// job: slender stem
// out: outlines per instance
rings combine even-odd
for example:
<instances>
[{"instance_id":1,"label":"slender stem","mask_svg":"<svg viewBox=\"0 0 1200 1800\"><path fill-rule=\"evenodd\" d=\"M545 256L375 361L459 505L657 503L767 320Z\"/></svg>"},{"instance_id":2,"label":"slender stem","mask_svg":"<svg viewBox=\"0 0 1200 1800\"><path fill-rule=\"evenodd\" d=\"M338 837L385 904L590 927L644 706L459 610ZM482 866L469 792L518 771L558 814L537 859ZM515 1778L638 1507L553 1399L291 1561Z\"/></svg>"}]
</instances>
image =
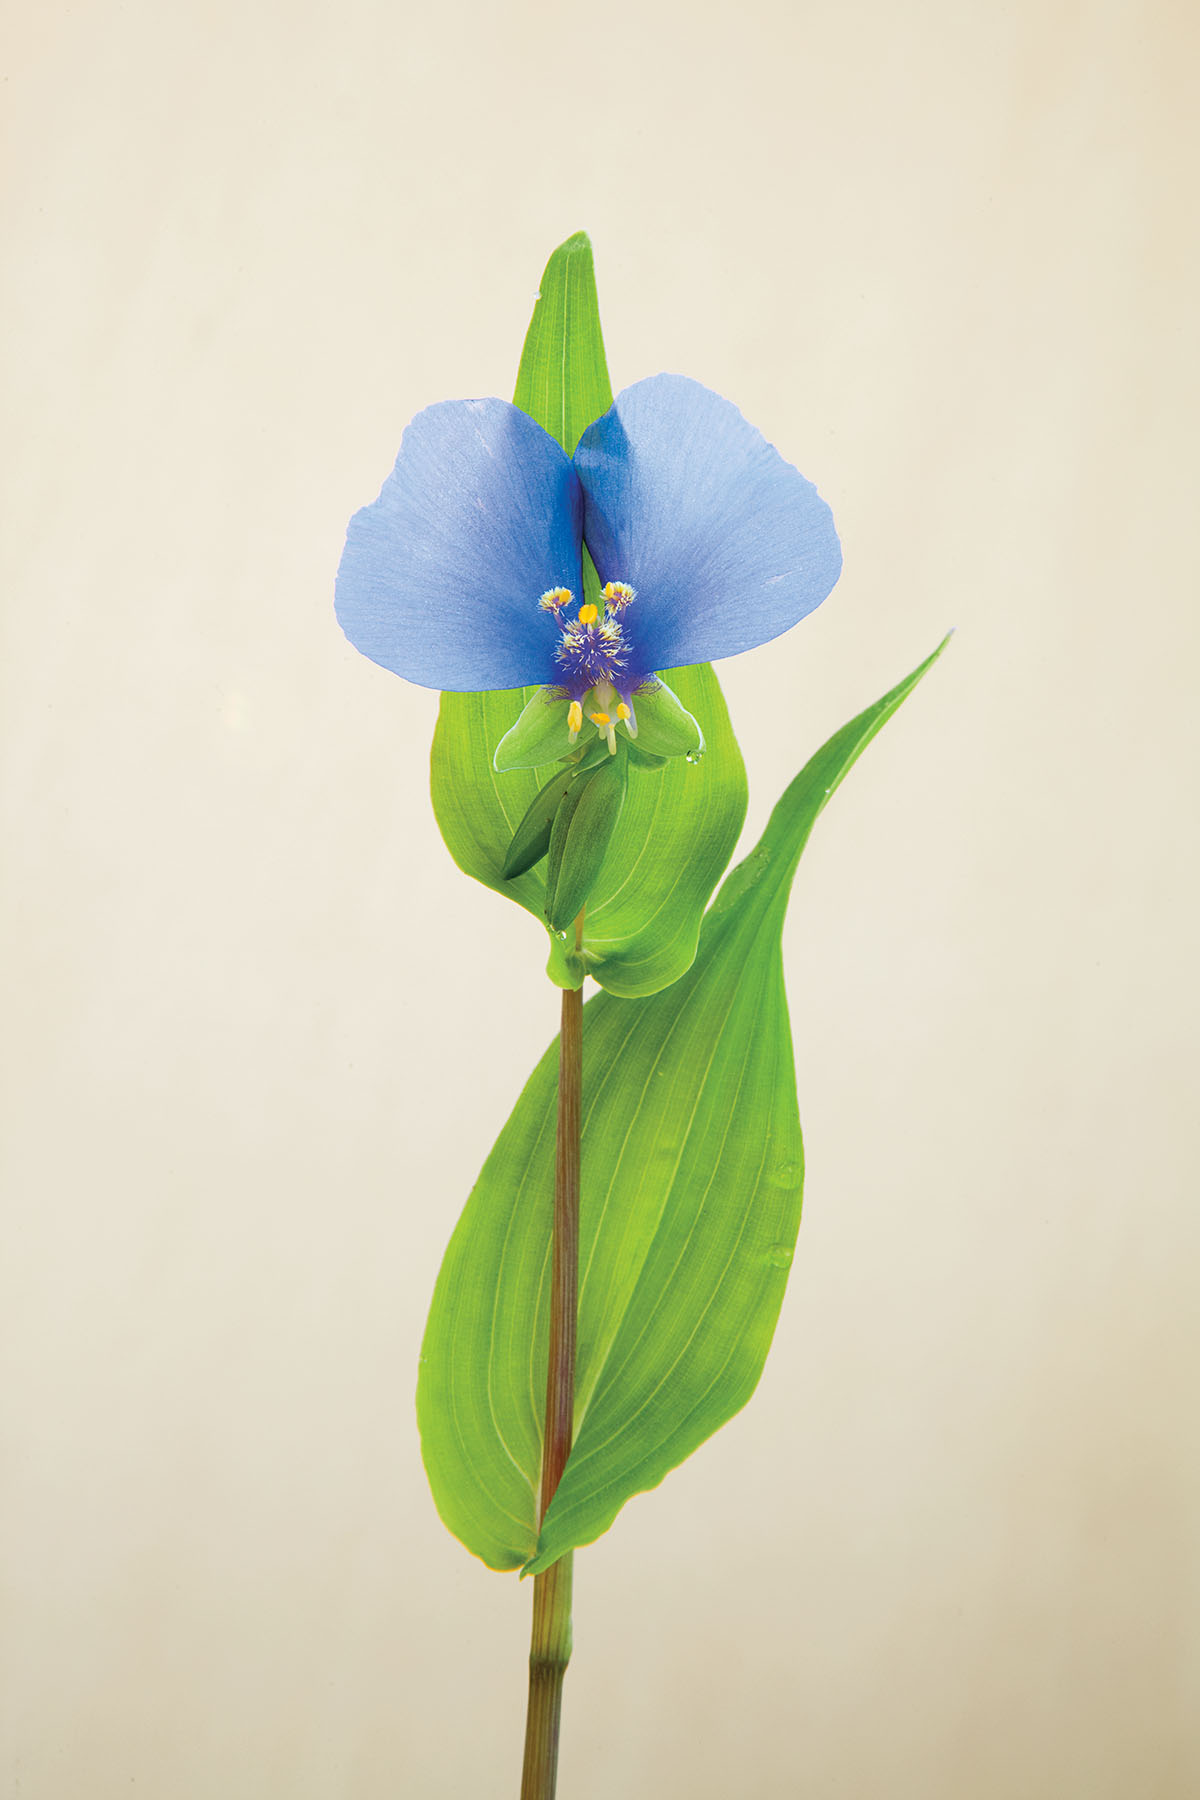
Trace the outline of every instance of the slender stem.
<instances>
[{"instance_id":1,"label":"slender stem","mask_svg":"<svg viewBox=\"0 0 1200 1800\"><path fill-rule=\"evenodd\" d=\"M578 1279L582 1046L582 990L563 990L562 998L553 1226L551 1304L545 1431L538 1521L545 1516L571 1449L574 1405ZM562 1686L571 1651L572 1557L570 1552L534 1578L529 1693L521 1800L555 1800ZM575 924L576 946L581 945L583 912Z\"/></svg>"}]
</instances>

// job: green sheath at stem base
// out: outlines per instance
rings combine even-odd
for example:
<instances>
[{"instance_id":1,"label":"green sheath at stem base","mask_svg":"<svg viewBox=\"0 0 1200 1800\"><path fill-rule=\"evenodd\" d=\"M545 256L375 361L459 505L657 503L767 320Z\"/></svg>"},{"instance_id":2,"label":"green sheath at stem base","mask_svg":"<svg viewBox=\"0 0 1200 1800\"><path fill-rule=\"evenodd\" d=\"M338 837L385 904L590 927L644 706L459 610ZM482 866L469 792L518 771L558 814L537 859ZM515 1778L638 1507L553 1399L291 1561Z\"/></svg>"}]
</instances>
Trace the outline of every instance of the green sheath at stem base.
<instances>
[{"instance_id":1,"label":"green sheath at stem base","mask_svg":"<svg viewBox=\"0 0 1200 1800\"><path fill-rule=\"evenodd\" d=\"M521 1800L553 1800L556 1784L563 1679L571 1652L571 1599L573 1554L568 1553L534 1579L533 1617L528 1704Z\"/></svg>"}]
</instances>

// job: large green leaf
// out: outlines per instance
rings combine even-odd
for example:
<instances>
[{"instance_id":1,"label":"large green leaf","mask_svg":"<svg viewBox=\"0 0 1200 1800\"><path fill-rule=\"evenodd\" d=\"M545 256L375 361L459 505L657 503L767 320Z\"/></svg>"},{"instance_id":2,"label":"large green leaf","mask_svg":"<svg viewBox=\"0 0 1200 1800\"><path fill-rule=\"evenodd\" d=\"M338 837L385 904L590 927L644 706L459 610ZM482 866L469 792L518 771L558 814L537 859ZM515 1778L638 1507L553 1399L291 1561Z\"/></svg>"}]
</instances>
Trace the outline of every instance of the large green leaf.
<instances>
[{"instance_id":1,"label":"large green leaf","mask_svg":"<svg viewBox=\"0 0 1200 1800\"><path fill-rule=\"evenodd\" d=\"M815 820L855 760L940 654L940 648L911 675L827 742L784 793L759 844L729 876L705 919L698 955L684 978L651 998L632 1001L600 994L585 1006L579 1338L575 1445L538 1540L535 1511L544 1411L557 1062L553 1046L538 1065L489 1157L449 1246L437 1285L423 1349L417 1404L423 1451L436 1503L448 1527L491 1567L539 1569L604 1532L628 1497L654 1485L747 1401L760 1375L780 1308L801 1213L802 1154L780 947L791 878Z\"/></svg>"},{"instance_id":2,"label":"large green leaf","mask_svg":"<svg viewBox=\"0 0 1200 1800\"><path fill-rule=\"evenodd\" d=\"M684 705L701 722L708 751L699 765L677 759L658 771L633 770L626 804L587 910L584 945L590 972L611 993L632 996L654 993L686 971L695 953L703 910L736 844L747 806L744 768L715 674L706 665L662 673ZM502 871L509 840L532 800L553 774L553 767L497 774L491 763L495 748L535 690L527 689L475 694L443 694L432 752L432 797L441 834L459 868L543 920L544 864L507 883ZM580 232L556 249L547 265L526 340L514 400L572 454L581 433L612 401L600 326L590 241ZM552 956L555 979L578 985L579 975Z\"/></svg>"}]
</instances>

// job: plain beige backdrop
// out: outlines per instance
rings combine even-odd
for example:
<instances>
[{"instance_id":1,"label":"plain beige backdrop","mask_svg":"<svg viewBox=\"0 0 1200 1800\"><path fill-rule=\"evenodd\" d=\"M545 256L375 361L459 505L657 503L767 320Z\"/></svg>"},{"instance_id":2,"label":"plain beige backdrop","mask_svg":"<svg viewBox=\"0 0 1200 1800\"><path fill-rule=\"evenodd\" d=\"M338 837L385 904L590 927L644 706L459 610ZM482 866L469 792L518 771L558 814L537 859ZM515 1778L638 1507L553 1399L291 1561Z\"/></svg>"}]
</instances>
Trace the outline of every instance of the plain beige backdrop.
<instances>
[{"instance_id":1,"label":"plain beige backdrop","mask_svg":"<svg viewBox=\"0 0 1200 1800\"><path fill-rule=\"evenodd\" d=\"M476 1564L441 1528L426 1493L410 1404L418 1342L442 1247L482 1159L555 1020L537 926L454 870L432 824L425 771L436 701L356 656L334 628L330 590L348 515L376 493L412 412L443 396L509 393L542 263L571 230L591 231L614 384L679 369L729 395L831 499L847 557L834 597L788 638L721 668L750 769L752 832L807 753L957 626L953 648L837 795L801 867L785 944L810 1171L799 1253L772 1359L751 1407L579 1559L561 1800L1184 1800L1200 1791L1194 993L1189 991L1197 871L1186 783L1196 687L1196 17L1170 0L520 4L399 0L53 0L24 12L6 83L5 729L4 1796L22 1800L504 1800L517 1790L529 1590Z\"/></svg>"}]
</instances>

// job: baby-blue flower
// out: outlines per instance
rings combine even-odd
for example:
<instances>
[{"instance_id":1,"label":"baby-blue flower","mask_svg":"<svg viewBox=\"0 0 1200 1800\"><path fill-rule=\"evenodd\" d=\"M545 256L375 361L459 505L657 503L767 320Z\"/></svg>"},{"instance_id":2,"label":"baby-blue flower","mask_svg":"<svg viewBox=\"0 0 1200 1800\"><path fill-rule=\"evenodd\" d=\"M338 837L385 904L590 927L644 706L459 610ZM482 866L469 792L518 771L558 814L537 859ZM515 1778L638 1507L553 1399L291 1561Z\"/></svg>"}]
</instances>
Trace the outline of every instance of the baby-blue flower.
<instances>
[{"instance_id":1,"label":"baby-blue flower","mask_svg":"<svg viewBox=\"0 0 1200 1800\"><path fill-rule=\"evenodd\" d=\"M337 579L336 612L348 639L368 657L414 683L455 692L545 686L570 703L571 742L578 733L581 702L606 729L618 716L633 732L633 696L653 686L659 669L710 661L749 650L788 630L827 597L841 570L841 553L830 510L811 485L723 398L686 377L664 374L634 384L584 433L572 458L521 410L498 399L441 402L419 413L406 430L396 464L377 499L352 519ZM586 544L602 584L599 604L584 604L581 544Z\"/></svg>"}]
</instances>

